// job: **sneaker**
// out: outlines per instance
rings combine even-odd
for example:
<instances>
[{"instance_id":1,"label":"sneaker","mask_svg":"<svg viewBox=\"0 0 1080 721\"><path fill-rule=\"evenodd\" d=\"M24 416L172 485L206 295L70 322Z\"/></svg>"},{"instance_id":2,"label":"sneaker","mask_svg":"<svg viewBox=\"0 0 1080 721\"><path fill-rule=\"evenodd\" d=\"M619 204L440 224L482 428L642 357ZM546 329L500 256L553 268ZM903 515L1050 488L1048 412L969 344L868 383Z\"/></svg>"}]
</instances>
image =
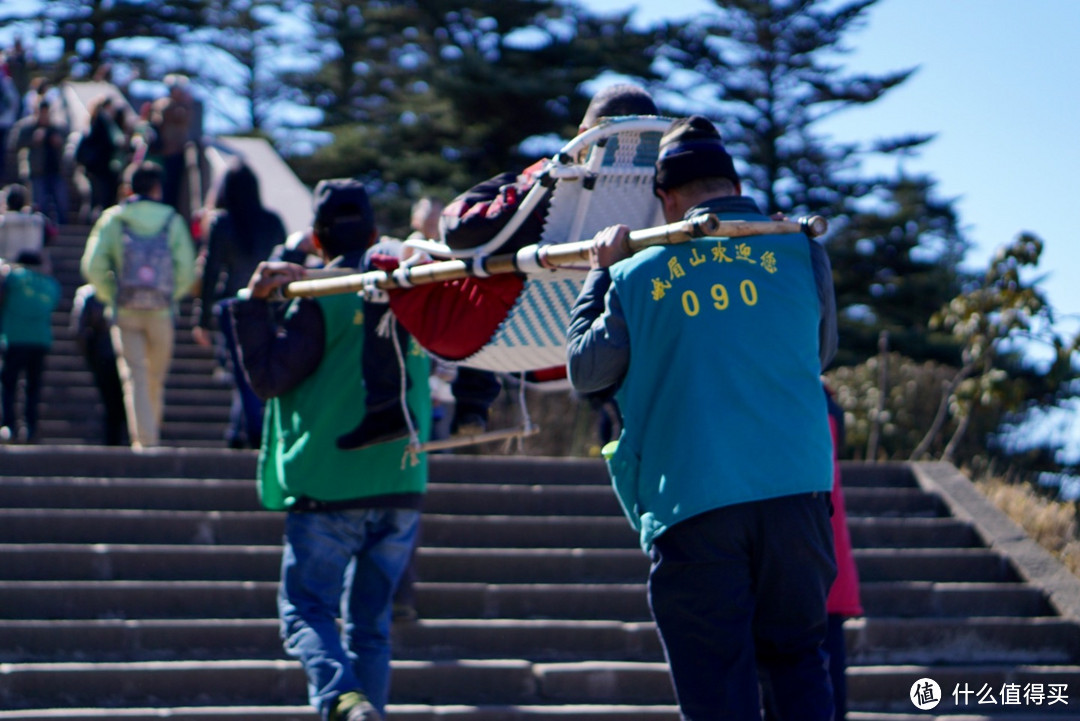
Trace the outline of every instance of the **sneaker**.
<instances>
[{"instance_id":1,"label":"sneaker","mask_svg":"<svg viewBox=\"0 0 1080 721\"><path fill-rule=\"evenodd\" d=\"M487 418L481 413L467 412L456 413L452 424L451 431L451 435L477 435L486 432L487 428Z\"/></svg>"},{"instance_id":2,"label":"sneaker","mask_svg":"<svg viewBox=\"0 0 1080 721\"><path fill-rule=\"evenodd\" d=\"M340 450L355 450L380 443L407 438L409 434L409 427L402 407L399 403L378 411L370 411L366 413L361 423L353 430L338 437L336 444Z\"/></svg>"},{"instance_id":3,"label":"sneaker","mask_svg":"<svg viewBox=\"0 0 1080 721\"><path fill-rule=\"evenodd\" d=\"M364 694L357 692L347 692L339 696L329 716L331 721L383 721L382 715L377 711Z\"/></svg>"}]
</instances>

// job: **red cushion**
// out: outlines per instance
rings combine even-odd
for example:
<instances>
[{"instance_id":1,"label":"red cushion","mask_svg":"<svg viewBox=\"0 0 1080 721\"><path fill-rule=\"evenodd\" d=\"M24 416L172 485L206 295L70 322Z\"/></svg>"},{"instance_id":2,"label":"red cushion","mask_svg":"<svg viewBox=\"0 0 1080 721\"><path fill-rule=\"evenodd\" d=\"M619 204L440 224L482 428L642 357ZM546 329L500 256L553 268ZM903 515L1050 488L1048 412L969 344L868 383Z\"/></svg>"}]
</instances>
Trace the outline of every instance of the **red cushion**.
<instances>
[{"instance_id":1,"label":"red cushion","mask_svg":"<svg viewBox=\"0 0 1080 721\"><path fill-rule=\"evenodd\" d=\"M485 346L513 307L524 285L524 278L513 273L483 278L468 278L389 291L391 308L398 320L425 349L448 360L462 360L474 354Z\"/></svg>"}]
</instances>

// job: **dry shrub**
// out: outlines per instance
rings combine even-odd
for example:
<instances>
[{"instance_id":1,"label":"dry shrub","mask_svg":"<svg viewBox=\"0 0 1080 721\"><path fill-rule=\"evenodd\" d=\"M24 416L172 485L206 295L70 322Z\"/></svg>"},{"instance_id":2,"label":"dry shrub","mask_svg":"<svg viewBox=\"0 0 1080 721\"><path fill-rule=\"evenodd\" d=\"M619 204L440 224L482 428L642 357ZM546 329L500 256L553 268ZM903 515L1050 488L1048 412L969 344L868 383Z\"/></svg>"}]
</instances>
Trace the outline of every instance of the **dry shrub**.
<instances>
[{"instance_id":1,"label":"dry shrub","mask_svg":"<svg viewBox=\"0 0 1080 721\"><path fill-rule=\"evenodd\" d=\"M1024 529L1030 537L1058 558L1075 575L1080 576L1080 542L1076 515L1072 504L1042 497L1026 484L1010 484L997 477L978 481L974 484L990 501Z\"/></svg>"}]
</instances>

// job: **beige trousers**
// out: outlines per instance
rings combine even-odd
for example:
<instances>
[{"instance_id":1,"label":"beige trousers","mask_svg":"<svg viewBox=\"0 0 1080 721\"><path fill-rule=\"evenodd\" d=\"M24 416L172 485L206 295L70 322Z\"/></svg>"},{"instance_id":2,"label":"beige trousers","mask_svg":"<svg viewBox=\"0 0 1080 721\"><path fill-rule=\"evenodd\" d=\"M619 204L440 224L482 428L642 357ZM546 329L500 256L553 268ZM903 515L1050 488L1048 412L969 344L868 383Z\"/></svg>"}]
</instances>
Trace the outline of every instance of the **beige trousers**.
<instances>
[{"instance_id":1,"label":"beige trousers","mask_svg":"<svg viewBox=\"0 0 1080 721\"><path fill-rule=\"evenodd\" d=\"M122 384L130 438L133 449L157 446L160 442L160 429L163 417L165 381L173 353L174 337L174 319L169 311L119 311L112 329L112 339L117 358L117 365Z\"/></svg>"}]
</instances>

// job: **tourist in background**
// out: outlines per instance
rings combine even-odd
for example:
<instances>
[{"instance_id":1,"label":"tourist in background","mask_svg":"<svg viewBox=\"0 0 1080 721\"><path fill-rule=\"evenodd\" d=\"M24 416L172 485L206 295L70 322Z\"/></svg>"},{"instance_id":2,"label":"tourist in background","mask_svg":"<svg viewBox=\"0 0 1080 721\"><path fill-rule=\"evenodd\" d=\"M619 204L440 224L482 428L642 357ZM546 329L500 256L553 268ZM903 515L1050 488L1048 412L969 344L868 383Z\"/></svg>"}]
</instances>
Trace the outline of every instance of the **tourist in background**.
<instances>
[{"instance_id":1,"label":"tourist in background","mask_svg":"<svg viewBox=\"0 0 1080 721\"><path fill-rule=\"evenodd\" d=\"M233 448L258 448L261 442L262 403L252 390L241 372L228 306L235 301L237 292L245 287L259 263L268 259L276 247L286 242L285 227L279 215L264 207L261 199L259 181L252 169L240 159L235 159L221 177L201 221L205 243L200 256L201 274L200 288L194 308L193 338L205 348L214 345L213 327L220 331L217 341L233 370L233 398L226 441Z\"/></svg>"},{"instance_id":2,"label":"tourist in background","mask_svg":"<svg viewBox=\"0 0 1080 721\"><path fill-rule=\"evenodd\" d=\"M6 263L0 266L0 346L3 350L3 367L0 371L0 397L2 401L2 424L0 428L0 441L23 440L28 443L37 443L39 439L38 417L45 358L53 343L51 316L60 299L60 287L44 257L39 252L21 251L14 264ZM23 408L24 427L20 430L16 413L16 395L19 378L25 377L25 394Z\"/></svg>"}]
</instances>

